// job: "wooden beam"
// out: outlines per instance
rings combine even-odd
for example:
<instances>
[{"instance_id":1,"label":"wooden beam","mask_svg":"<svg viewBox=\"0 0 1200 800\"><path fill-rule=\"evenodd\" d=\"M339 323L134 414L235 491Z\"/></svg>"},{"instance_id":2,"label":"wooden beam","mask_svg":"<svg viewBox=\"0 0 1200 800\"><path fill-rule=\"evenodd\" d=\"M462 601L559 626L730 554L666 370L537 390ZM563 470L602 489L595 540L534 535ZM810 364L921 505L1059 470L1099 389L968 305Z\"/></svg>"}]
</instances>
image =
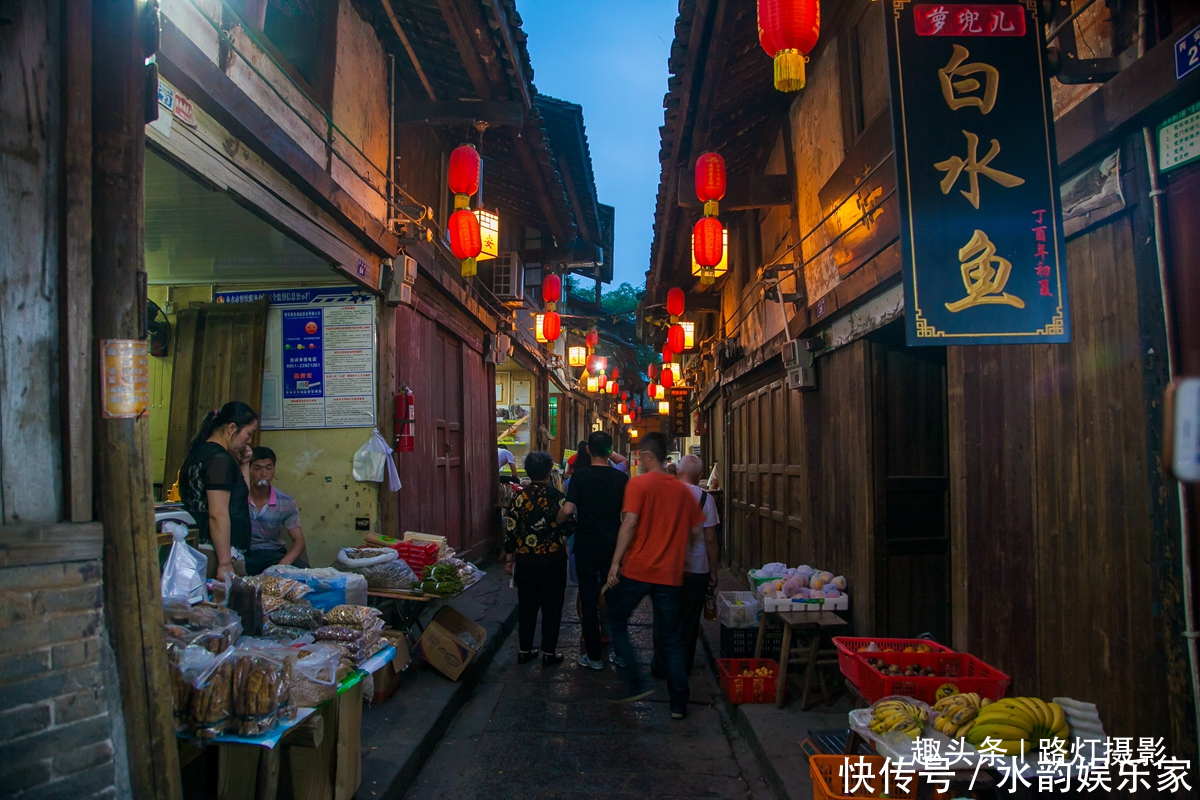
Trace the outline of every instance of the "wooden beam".
<instances>
[{"instance_id":1,"label":"wooden beam","mask_svg":"<svg viewBox=\"0 0 1200 800\"><path fill-rule=\"evenodd\" d=\"M444 20L451 39L459 53L461 61L475 90L477 97L482 100L489 100L493 98L490 82L475 48L475 38L469 31L459 11L458 0L438 0L437 4Z\"/></svg>"},{"instance_id":2,"label":"wooden beam","mask_svg":"<svg viewBox=\"0 0 1200 800\"><path fill-rule=\"evenodd\" d=\"M252 99L239 87L167 17L162 16L161 48L157 59L162 75L246 145L295 184L381 256L393 257L399 248L398 238L389 231L339 185L325 168L317 162Z\"/></svg>"},{"instance_id":3,"label":"wooden beam","mask_svg":"<svg viewBox=\"0 0 1200 800\"><path fill-rule=\"evenodd\" d=\"M522 71L522 65L517 53L517 49L508 23L508 19L499 0L485 0L490 6L499 24L499 32L502 39L517 82L526 108L531 108L533 104L529 91L528 82Z\"/></svg>"},{"instance_id":4,"label":"wooden beam","mask_svg":"<svg viewBox=\"0 0 1200 800\"><path fill-rule=\"evenodd\" d=\"M103 544L103 527L97 522L78 523L46 523L8 524L0 526L0 568L41 564L96 560L102 556Z\"/></svg>"},{"instance_id":5,"label":"wooden beam","mask_svg":"<svg viewBox=\"0 0 1200 800\"><path fill-rule=\"evenodd\" d=\"M594 241L599 238L598 231L592 231L581 211L580 194L566 158L559 158L556 163L570 201L575 212L575 218L576 226L580 236L586 241Z\"/></svg>"},{"instance_id":6,"label":"wooden beam","mask_svg":"<svg viewBox=\"0 0 1200 800\"><path fill-rule=\"evenodd\" d=\"M702 153L707 149L711 130L711 121L712 110L722 78L726 75L724 67L728 52L730 40L732 36L726 25L729 14L729 0L717 0L709 49L705 61L703 75L699 89L700 93L692 135L688 161L692 162L691 153Z\"/></svg>"},{"instance_id":7,"label":"wooden beam","mask_svg":"<svg viewBox=\"0 0 1200 800\"><path fill-rule=\"evenodd\" d=\"M525 108L520 101L491 100L487 101L456 101L397 103L395 110L395 117L397 125L412 124L459 124L480 121L487 122L489 127L508 126L520 128L525 122Z\"/></svg>"},{"instance_id":8,"label":"wooden beam","mask_svg":"<svg viewBox=\"0 0 1200 800\"><path fill-rule=\"evenodd\" d=\"M792 184L787 174L780 175L746 176L728 176L725 198L720 202L721 211L734 211L792 205L793 199ZM692 169L681 166L677 182L678 192L678 207L700 210L703 206L696 195Z\"/></svg>"},{"instance_id":9,"label":"wooden beam","mask_svg":"<svg viewBox=\"0 0 1200 800\"><path fill-rule=\"evenodd\" d=\"M389 0L381 0L387 15L395 32L407 54L412 65L428 96L430 101L437 102L437 97L409 39L400 25Z\"/></svg>"},{"instance_id":10,"label":"wooden beam","mask_svg":"<svg viewBox=\"0 0 1200 800\"><path fill-rule=\"evenodd\" d=\"M175 724L170 702L171 689L162 637L163 616L153 510L149 418L109 419L98 413L101 400L97 386L90 395L95 417L96 506L104 527L104 560L105 620L116 659L132 796L136 800L177 800L182 793ZM98 362L102 341L137 339L139 332L138 276L144 265L143 223L145 135L145 67L141 41L147 4L130 0L94 0L92 25L93 193L92 202L93 258L92 271L93 345L90 351L93 365Z\"/></svg>"}]
</instances>

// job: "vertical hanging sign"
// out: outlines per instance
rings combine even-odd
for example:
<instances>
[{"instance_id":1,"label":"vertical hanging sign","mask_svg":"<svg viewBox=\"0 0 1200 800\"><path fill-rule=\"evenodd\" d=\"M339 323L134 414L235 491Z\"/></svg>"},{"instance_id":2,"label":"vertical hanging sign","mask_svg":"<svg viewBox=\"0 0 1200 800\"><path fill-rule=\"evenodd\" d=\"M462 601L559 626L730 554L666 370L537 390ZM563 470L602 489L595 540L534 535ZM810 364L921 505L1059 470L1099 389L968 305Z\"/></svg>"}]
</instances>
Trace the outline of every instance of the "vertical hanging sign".
<instances>
[{"instance_id":1,"label":"vertical hanging sign","mask_svg":"<svg viewBox=\"0 0 1200 800\"><path fill-rule=\"evenodd\" d=\"M887 39L901 223L907 338L909 345L1053 343L1071 340L1053 125L1037 0L1014 3L927 3L893 0L887 19Z\"/></svg>"},{"instance_id":2,"label":"vertical hanging sign","mask_svg":"<svg viewBox=\"0 0 1200 800\"><path fill-rule=\"evenodd\" d=\"M691 418L689 412L691 390L686 388L673 387L669 392L669 435L676 437L691 437Z\"/></svg>"}]
</instances>

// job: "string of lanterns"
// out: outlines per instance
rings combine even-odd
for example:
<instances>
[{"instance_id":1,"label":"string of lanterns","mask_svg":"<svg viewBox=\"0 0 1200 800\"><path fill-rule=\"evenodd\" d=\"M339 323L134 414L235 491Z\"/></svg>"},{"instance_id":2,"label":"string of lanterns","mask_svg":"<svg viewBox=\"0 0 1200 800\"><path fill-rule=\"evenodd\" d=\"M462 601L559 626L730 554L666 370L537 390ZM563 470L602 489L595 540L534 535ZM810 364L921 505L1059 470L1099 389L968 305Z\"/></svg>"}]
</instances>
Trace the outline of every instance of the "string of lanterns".
<instances>
[{"instance_id":1,"label":"string of lanterns","mask_svg":"<svg viewBox=\"0 0 1200 800\"><path fill-rule=\"evenodd\" d=\"M472 145L461 145L453 150L449 159L448 180L449 187L454 194L454 211L448 222L448 231L452 253L461 261L461 274L465 277L471 277L477 274L477 259L482 249L482 240L479 219L470 209L470 199L479 189L482 164L478 151Z\"/></svg>"}]
</instances>

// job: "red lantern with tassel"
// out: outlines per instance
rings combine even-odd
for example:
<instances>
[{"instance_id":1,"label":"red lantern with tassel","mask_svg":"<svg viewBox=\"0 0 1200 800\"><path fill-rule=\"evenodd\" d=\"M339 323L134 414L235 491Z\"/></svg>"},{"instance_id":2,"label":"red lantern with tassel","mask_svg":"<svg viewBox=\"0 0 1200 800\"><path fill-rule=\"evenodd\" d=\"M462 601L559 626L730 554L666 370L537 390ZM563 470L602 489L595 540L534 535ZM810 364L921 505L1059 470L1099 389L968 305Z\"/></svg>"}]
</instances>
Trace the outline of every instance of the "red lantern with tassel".
<instances>
[{"instance_id":1,"label":"red lantern with tassel","mask_svg":"<svg viewBox=\"0 0 1200 800\"><path fill-rule=\"evenodd\" d=\"M674 381L674 377L672 371L669 367L664 367L662 371L661 380L661 384L664 388L668 389L672 388Z\"/></svg>"},{"instance_id":2,"label":"red lantern with tassel","mask_svg":"<svg viewBox=\"0 0 1200 800\"><path fill-rule=\"evenodd\" d=\"M791 92L805 88L805 59L818 40L820 29L820 11L819 0L757 0L757 19L760 43L766 53L774 59L774 85L778 91Z\"/></svg>"},{"instance_id":3,"label":"red lantern with tassel","mask_svg":"<svg viewBox=\"0 0 1200 800\"><path fill-rule=\"evenodd\" d=\"M702 267L714 267L720 264L724 251L724 227L716 217L703 217L697 221L693 233L693 256L696 262Z\"/></svg>"},{"instance_id":4,"label":"red lantern with tassel","mask_svg":"<svg viewBox=\"0 0 1200 800\"><path fill-rule=\"evenodd\" d=\"M682 326L678 324L674 324L669 327L668 332L667 343L673 352L683 352L685 341L685 332Z\"/></svg>"},{"instance_id":5,"label":"red lantern with tassel","mask_svg":"<svg viewBox=\"0 0 1200 800\"><path fill-rule=\"evenodd\" d=\"M664 343L661 352L663 363L663 369L665 370L669 364L673 362L675 353L669 343Z\"/></svg>"},{"instance_id":6,"label":"red lantern with tassel","mask_svg":"<svg viewBox=\"0 0 1200 800\"><path fill-rule=\"evenodd\" d=\"M543 321L543 335L547 342L551 342L556 341L561 331L561 322L560 315L554 311L549 311L545 313Z\"/></svg>"},{"instance_id":7,"label":"red lantern with tassel","mask_svg":"<svg viewBox=\"0 0 1200 800\"><path fill-rule=\"evenodd\" d=\"M597 328L591 328L585 336L585 343L588 348L595 348L598 343L599 335Z\"/></svg>"},{"instance_id":8,"label":"red lantern with tassel","mask_svg":"<svg viewBox=\"0 0 1200 800\"><path fill-rule=\"evenodd\" d=\"M480 254L482 247L480 227L477 217L470 211L466 209L460 209L452 214L447 225L450 239L451 249L455 257L460 259L462 264L461 270L463 277L470 277L476 274L476 257Z\"/></svg>"},{"instance_id":9,"label":"red lantern with tassel","mask_svg":"<svg viewBox=\"0 0 1200 800\"><path fill-rule=\"evenodd\" d=\"M628 401L629 397L628 391L622 391L620 395L621 400L624 401Z\"/></svg>"},{"instance_id":10,"label":"red lantern with tassel","mask_svg":"<svg viewBox=\"0 0 1200 800\"><path fill-rule=\"evenodd\" d=\"M561 279L558 275L550 273L543 278L542 289L542 298L545 303L547 308L553 310L555 304L560 300L562 284Z\"/></svg>"},{"instance_id":11,"label":"red lantern with tassel","mask_svg":"<svg viewBox=\"0 0 1200 800\"><path fill-rule=\"evenodd\" d=\"M667 295L666 306L669 315L676 317L684 314L685 304L685 296L682 289L676 287L669 290Z\"/></svg>"},{"instance_id":12,"label":"red lantern with tassel","mask_svg":"<svg viewBox=\"0 0 1200 800\"><path fill-rule=\"evenodd\" d=\"M448 170L448 182L450 190L457 195L465 195L469 197L478 191L481 171L481 158L477 150L472 145L461 145L453 150L450 156Z\"/></svg>"},{"instance_id":13,"label":"red lantern with tassel","mask_svg":"<svg viewBox=\"0 0 1200 800\"><path fill-rule=\"evenodd\" d=\"M657 391L657 384L652 380L647 387L647 394L650 398L654 397Z\"/></svg>"},{"instance_id":14,"label":"red lantern with tassel","mask_svg":"<svg viewBox=\"0 0 1200 800\"><path fill-rule=\"evenodd\" d=\"M618 367L614 366L611 371L610 376L613 381L618 380L620 372Z\"/></svg>"},{"instance_id":15,"label":"red lantern with tassel","mask_svg":"<svg viewBox=\"0 0 1200 800\"><path fill-rule=\"evenodd\" d=\"M701 155L696 162L695 177L695 188L698 198L704 205L704 216L716 216L719 210L718 202L725 196L727 182L725 162L722 156L712 151Z\"/></svg>"},{"instance_id":16,"label":"red lantern with tassel","mask_svg":"<svg viewBox=\"0 0 1200 800\"><path fill-rule=\"evenodd\" d=\"M659 369L657 364L652 363L647 365L646 371L647 375L651 380L651 383L656 378L658 373L658 369Z\"/></svg>"}]
</instances>

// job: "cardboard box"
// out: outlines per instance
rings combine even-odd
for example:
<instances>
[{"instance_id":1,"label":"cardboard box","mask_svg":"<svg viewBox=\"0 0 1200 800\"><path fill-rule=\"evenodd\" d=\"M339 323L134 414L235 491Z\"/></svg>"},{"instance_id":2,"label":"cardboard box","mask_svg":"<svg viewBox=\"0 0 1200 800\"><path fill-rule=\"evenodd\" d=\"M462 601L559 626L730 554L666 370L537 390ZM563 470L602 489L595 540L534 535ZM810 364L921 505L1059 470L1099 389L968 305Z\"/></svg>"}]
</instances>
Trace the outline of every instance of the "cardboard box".
<instances>
[{"instance_id":1,"label":"cardboard box","mask_svg":"<svg viewBox=\"0 0 1200 800\"><path fill-rule=\"evenodd\" d=\"M451 606L444 606L435 615L426 628L418 643L418 650L426 662L452 680L457 680L486 644L487 632ZM465 634L461 639L459 634Z\"/></svg>"}]
</instances>

